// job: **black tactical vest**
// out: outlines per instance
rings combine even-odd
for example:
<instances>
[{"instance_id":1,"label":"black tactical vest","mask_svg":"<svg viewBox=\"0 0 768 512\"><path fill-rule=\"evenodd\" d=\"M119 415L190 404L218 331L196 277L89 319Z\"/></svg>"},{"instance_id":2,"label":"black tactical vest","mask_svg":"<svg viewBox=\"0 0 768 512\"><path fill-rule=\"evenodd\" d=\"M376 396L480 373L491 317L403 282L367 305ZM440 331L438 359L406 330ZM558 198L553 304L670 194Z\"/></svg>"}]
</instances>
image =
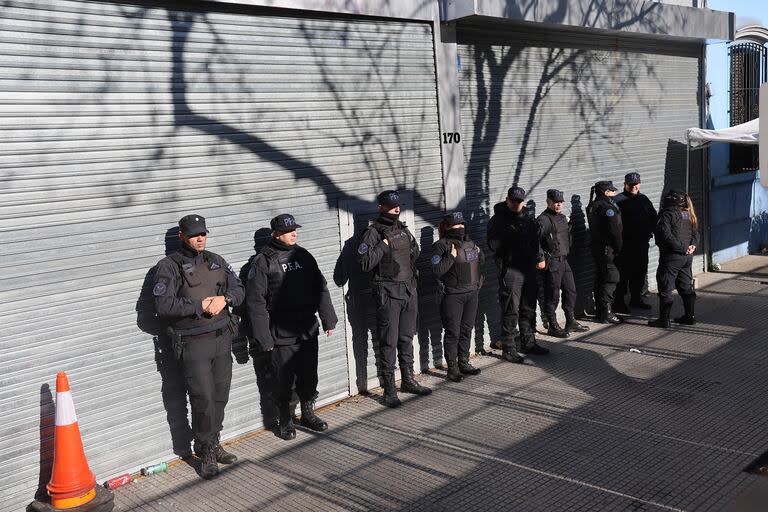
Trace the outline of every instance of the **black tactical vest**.
<instances>
[{"instance_id":1,"label":"black tactical vest","mask_svg":"<svg viewBox=\"0 0 768 512\"><path fill-rule=\"evenodd\" d=\"M278 311L282 313L310 311L313 315L317 305L318 295L316 275L312 259L308 252L299 246L295 246L289 250L278 250L269 245L260 250L268 262L268 291L267 308L271 311Z\"/></svg>"},{"instance_id":2,"label":"black tactical vest","mask_svg":"<svg viewBox=\"0 0 768 512\"><path fill-rule=\"evenodd\" d=\"M382 238L388 240L390 249L382 258L378 266L378 274L382 279L403 282L411 281L414 277L414 271L411 260L411 236L408 230L398 225L394 226L388 226L374 221L373 225L377 230Z\"/></svg>"},{"instance_id":3,"label":"black tactical vest","mask_svg":"<svg viewBox=\"0 0 768 512\"><path fill-rule=\"evenodd\" d=\"M447 291L467 291L476 289L481 286L481 273L480 269L478 248L474 242L470 240L465 240L461 241L453 239L446 239L450 244L456 248L457 252L453 266L440 278Z\"/></svg>"},{"instance_id":4,"label":"black tactical vest","mask_svg":"<svg viewBox=\"0 0 768 512\"><path fill-rule=\"evenodd\" d=\"M198 264L187 261L173 259L180 267L182 285L177 294L178 297L188 298L196 302L200 302L207 297L222 295L221 291L226 285L227 280L225 268L215 261L204 256ZM188 317L179 319L173 322L173 327L181 333L187 332L196 334L210 332L204 328L211 325L211 330L221 327L228 317L228 308L225 307L219 314L213 317L204 316L197 318Z\"/></svg>"},{"instance_id":5,"label":"black tactical vest","mask_svg":"<svg viewBox=\"0 0 768 512\"><path fill-rule=\"evenodd\" d=\"M677 231L679 240L686 249L691 244L693 237L693 231L688 211L680 210L679 213L681 217L680 218Z\"/></svg>"},{"instance_id":6,"label":"black tactical vest","mask_svg":"<svg viewBox=\"0 0 768 512\"><path fill-rule=\"evenodd\" d=\"M550 225L550 235L545 240L545 245L544 249L554 257L564 257L568 256L570 248L570 235L568 222L563 214L556 214L552 215L545 213L541 215L547 217Z\"/></svg>"}]
</instances>

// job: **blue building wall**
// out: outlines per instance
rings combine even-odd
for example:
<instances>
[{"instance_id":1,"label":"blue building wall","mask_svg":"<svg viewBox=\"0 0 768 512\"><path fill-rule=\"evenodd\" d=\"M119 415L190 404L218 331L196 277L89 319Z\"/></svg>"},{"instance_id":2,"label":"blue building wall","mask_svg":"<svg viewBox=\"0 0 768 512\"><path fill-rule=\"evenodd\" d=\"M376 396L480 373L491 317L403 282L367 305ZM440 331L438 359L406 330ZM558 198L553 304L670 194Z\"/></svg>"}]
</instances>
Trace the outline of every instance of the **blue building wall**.
<instances>
[{"instance_id":1,"label":"blue building wall","mask_svg":"<svg viewBox=\"0 0 768 512\"><path fill-rule=\"evenodd\" d=\"M710 188L710 240L713 263L720 263L752 253L759 252L768 245L768 189L763 188L759 182L759 175L755 172L748 173L730 174L729 163L729 144L714 143L709 146ZM706 58L706 81L709 85L711 95L709 102L708 128L721 129L729 126L729 72L728 45L723 43L715 43L707 45ZM725 1L721 7L717 2L709 1L709 8L731 10Z\"/></svg>"}]
</instances>

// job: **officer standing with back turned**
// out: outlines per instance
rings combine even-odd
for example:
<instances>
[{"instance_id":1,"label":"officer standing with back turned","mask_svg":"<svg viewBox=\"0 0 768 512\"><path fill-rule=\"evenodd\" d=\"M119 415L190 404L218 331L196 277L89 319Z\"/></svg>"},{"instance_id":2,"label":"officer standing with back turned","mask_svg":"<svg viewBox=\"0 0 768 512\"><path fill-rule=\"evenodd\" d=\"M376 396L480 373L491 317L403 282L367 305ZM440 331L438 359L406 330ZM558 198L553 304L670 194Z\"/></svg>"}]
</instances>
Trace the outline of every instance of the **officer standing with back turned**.
<instances>
[{"instance_id":1,"label":"officer standing with back turned","mask_svg":"<svg viewBox=\"0 0 768 512\"><path fill-rule=\"evenodd\" d=\"M337 319L325 280L314 257L305 249L297 245L297 229L301 227L290 214L280 214L270 221L272 239L251 261L246 280L246 309L251 329L249 336L262 352L271 351L274 370L275 389L273 393L279 416L279 436L285 440L293 440L296 435L290 403L294 388L300 400L301 412L300 425L315 431L327 430L327 423L319 418L314 412L318 381L319 328L316 313L320 316L323 331L330 337L337 323Z\"/></svg>"},{"instance_id":2,"label":"officer standing with back turned","mask_svg":"<svg viewBox=\"0 0 768 512\"><path fill-rule=\"evenodd\" d=\"M230 389L232 371L231 342L236 328L228 306L239 306L244 296L243 286L233 269L221 256L205 250L208 232L203 216L193 214L183 217L179 222L179 236L183 243L182 248L159 261L153 285L155 308L158 316L167 320L170 326L168 330L176 356L183 369L191 404L195 452L202 460L200 475L208 480L218 473L217 463L232 464L238 458L221 447L219 438Z\"/></svg>"},{"instance_id":3,"label":"officer standing with back turned","mask_svg":"<svg viewBox=\"0 0 768 512\"><path fill-rule=\"evenodd\" d=\"M363 233L358 250L358 255L362 270L371 273L371 287L376 310L377 333L380 346L379 370L384 389L384 405L395 408L401 404L396 392L394 376L397 358L401 372L401 392L428 395L432 389L421 385L415 380L413 366L413 338L417 330L418 299L417 294L417 273L415 262L421 252L413 235L404 223L399 220L401 201L397 190L388 190L380 193L377 197L379 216Z\"/></svg>"}]
</instances>

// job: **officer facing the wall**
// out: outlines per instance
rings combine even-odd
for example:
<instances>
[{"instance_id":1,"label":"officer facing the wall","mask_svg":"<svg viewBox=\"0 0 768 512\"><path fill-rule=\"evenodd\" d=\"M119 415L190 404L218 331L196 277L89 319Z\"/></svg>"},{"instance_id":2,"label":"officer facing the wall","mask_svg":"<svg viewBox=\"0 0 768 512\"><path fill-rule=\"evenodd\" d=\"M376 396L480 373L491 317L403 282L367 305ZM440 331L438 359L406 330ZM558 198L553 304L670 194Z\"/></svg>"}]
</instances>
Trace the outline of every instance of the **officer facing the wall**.
<instances>
[{"instance_id":1,"label":"officer facing the wall","mask_svg":"<svg viewBox=\"0 0 768 512\"><path fill-rule=\"evenodd\" d=\"M236 326L229 312L229 306L237 306L244 298L244 289L237 275L221 256L205 250L208 232L203 216L193 214L183 217L179 222L179 236L183 243L182 248L158 262L153 288L156 313L169 322L169 333L176 356L181 362L190 399L196 453L202 460L200 473L203 478L211 478L218 473L217 463L232 464L238 458L222 448L219 441L226 405L228 401L232 374L231 343Z\"/></svg>"},{"instance_id":2,"label":"officer facing the wall","mask_svg":"<svg viewBox=\"0 0 768 512\"><path fill-rule=\"evenodd\" d=\"M441 294L440 309L441 319L445 332L443 342L448 367L447 378L453 382L460 382L464 375L477 375L481 371L469 363L469 353L472 331L474 327L478 305L479 290L483 283L481 272L484 256L479 247L466 235L463 212L454 212L444 216L438 228L440 239L433 244L431 262L433 271L438 278Z\"/></svg>"},{"instance_id":3,"label":"officer facing the wall","mask_svg":"<svg viewBox=\"0 0 768 512\"><path fill-rule=\"evenodd\" d=\"M281 214L271 220L272 239L252 260L246 282L246 308L251 328L250 337L261 351L271 351L274 368L275 389L273 394L279 415L279 436L285 440L295 439L296 433L290 404L294 386L301 405L301 425L315 431L327 430L327 423L319 418L314 412L318 381L319 328L316 313L320 316L323 331L330 337L337 324L337 319L326 283L314 257L305 249L297 245L297 229L301 227L290 214Z\"/></svg>"},{"instance_id":4,"label":"officer facing the wall","mask_svg":"<svg viewBox=\"0 0 768 512\"><path fill-rule=\"evenodd\" d=\"M624 190L615 196L614 200L620 208L623 228L622 233L623 249L615 261L620 272L620 280L616 290L613 308L614 312L629 313L625 300L627 288L630 292L630 307L642 309L651 309L651 306L643 301L642 292L647 275L648 265L649 240L653 235L653 230L656 224L657 212L648 197L640 192L641 182L640 174L636 172L630 172L625 175Z\"/></svg>"},{"instance_id":5,"label":"officer facing the wall","mask_svg":"<svg viewBox=\"0 0 768 512\"><path fill-rule=\"evenodd\" d=\"M537 344L535 338L535 312L538 289L536 270L543 269L545 265L544 256L539 245L538 226L536 222L525 210L525 190L514 185L509 189L506 200L494 205L494 214L488 222L487 237L489 248L493 251L499 276L499 299L501 311L501 335L502 357L509 362L522 363L524 358L518 352L533 354L547 354L549 350Z\"/></svg>"},{"instance_id":6,"label":"officer facing the wall","mask_svg":"<svg viewBox=\"0 0 768 512\"><path fill-rule=\"evenodd\" d=\"M564 195L562 191L550 188L547 192L547 207L538 217L540 244L545 255L546 267L544 271L544 314L548 322L548 335L560 338L567 338L570 332L587 332L589 328L578 323L574 315L577 293L573 272L567 260L572 242L570 221L562 212L564 200ZM556 318L556 310L560 297L562 289L562 306L566 319L565 328L560 328Z\"/></svg>"},{"instance_id":7,"label":"officer facing the wall","mask_svg":"<svg viewBox=\"0 0 768 512\"><path fill-rule=\"evenodd\" d=\"M614 260L622 248L622 220L619 206L612 200L617 191L611 181L598 181L592 188L587 213L591 235L591 248L595 263L595 302L597 310L597 322L607 324L613 324L622 322L612 311L615 290L619 279L619 272Z\"/></svg>"},{"instance_id":8,"label":"officer facing the wall","mask_svg":"<svg viewBox=\"0 0 768 512\"><path fill-rule=\"evenodd\" d=\"M417 330L418 299L417 294L417 273L415 262L421 252L413 235L404 223L399 220L401 202L399 192L388 189L377 196L379 216L363 233L358 250L358 255L362 270L371 273L371 287L376 310L377 333L380 346L379 370L384 389L384 403L389 407L398 407L401 403L396 392L394 376L397 359L401 372L401 392L428 395L432 390L419 384L414 377L413 338Z\"/></svg>"},{"instance_id":9,"label":"officer facing the wall","mask_svg":"<svg viewBox=\"0 0 768 512\"><path fill-rule=\"evenodd\" d=\"M656 274L659 297L659 318L648 322L652 327L670 328L670 314L674 298L672 290L677 289L682 300L685 312L683 316L676 318L675 322L688 325L695 325L695 305L696 295L693 286L692 263L695 250L699 240L697 217L690 197L683 191L672 189L664 196L655 231L655 240L660 252L660 259Z\"/></svg>"}]
</instances>

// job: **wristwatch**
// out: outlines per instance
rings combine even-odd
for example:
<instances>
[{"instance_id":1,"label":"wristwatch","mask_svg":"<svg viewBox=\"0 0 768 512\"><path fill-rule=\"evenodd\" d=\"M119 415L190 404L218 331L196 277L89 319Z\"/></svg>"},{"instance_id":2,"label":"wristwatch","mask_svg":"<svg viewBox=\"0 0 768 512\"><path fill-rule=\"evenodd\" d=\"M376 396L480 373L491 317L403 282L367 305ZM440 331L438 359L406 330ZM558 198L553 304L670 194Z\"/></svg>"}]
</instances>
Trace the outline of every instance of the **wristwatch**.
<instances>
[{"instance_id":1,"label":"wristwatch","mask_svg":"<svg viewBox=\"0 0 768 512\"><path fill-rule=\"evenodd\" d=\"M227 293L223 295L228 306L231 306L233 301L232 297Z\"/></svg>"}]
</instances>

